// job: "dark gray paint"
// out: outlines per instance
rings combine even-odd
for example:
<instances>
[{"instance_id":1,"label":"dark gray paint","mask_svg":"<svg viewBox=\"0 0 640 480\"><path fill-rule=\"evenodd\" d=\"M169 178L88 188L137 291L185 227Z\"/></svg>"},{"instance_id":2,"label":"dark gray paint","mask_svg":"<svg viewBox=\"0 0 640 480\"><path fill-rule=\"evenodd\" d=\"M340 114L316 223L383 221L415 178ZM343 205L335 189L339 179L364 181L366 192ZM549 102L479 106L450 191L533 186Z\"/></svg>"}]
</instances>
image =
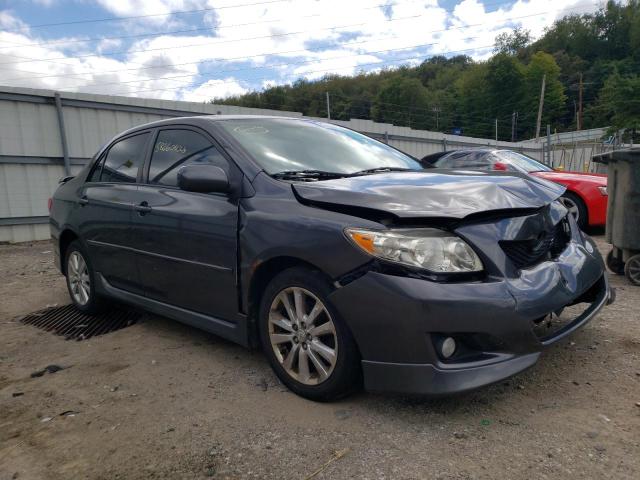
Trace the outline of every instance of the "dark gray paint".
<instances>
[{"instance_id":1,"label":"dark gray paint","mask_svg":"<svg viewBox=\"0 0 640 480\"><path fill-rule=\"evenodd\" d=\"M226 117L197 117L152 123L126 133L175 125L203 130L228 157L231 191L228 195L192 193L173 188L146 184L143 168L138 184L84 184L91 165L56 191L50 228L57 247L63 232L74 232L87 244L98 271L100 292L247 345L251 344L255 319L250 300L251 284L264 265L282 261L308 264L324 273L336 288L329 298L353 333L362 355L366 387L376 390L410 391L437 394L464 390L500 380L535 363L542 348L589 321L610 296L605 271L597 250L571 220L572 239L559 257L526 270L516 271L498 245L499 240L527 239L556 224L567 212L556 200L563 188L514 175L435 170L411 173L387 173L311 184L276 180L265 174L245 150L215 125ZM348 227L381 229L409 223L445 226L467 240L480 255L487 270L480 276L428 280L398 269L391 271L352 245L343 232ZM502 347L474 351L472 355L454 363L441 361L435 351L433 336L444 333L460 335L480 333L500 338ZM563 333L545 342L533 334L532 320L570 304L581 297L593 306ZM86 194L90 202L82 207L79 199Z\"/></svg>"}]
</instances>

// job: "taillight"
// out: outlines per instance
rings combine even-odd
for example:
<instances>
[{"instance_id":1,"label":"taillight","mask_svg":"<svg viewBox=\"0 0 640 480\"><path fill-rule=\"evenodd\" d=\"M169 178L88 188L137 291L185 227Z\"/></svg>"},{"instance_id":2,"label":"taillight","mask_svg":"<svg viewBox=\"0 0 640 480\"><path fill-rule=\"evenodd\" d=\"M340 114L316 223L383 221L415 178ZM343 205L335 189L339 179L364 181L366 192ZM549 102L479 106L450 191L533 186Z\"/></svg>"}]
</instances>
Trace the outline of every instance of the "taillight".
<instances>
[{"instance_id":1,"label":"taillight","mask_svg":"<svg viewBox=\"0 0 640 480\"><path fill-rule=\"evenodd\" d=\"M51 212L52 208L53 201L52 198L49 198L48 201L48 211Z\"/></svg>"}]
</instances>

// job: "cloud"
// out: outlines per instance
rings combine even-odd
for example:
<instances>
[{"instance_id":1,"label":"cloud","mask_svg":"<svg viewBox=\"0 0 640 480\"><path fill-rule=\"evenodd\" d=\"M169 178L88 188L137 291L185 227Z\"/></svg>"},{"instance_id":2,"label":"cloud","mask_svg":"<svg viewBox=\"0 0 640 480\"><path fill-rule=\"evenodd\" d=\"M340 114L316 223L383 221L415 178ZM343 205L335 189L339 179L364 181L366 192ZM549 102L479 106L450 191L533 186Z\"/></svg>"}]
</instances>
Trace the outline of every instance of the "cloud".
<instances>
[{"instance_id":1,"label":"cloud","mask_svg":"<svg viewBox=\"0 0 640 480\"><path fill-rule=\"evenodd\" d=\"M16 30L24 31L28 31L29 29L28 25L24 22L10 14L10 12L6 11L0 10L0 26L4 29L13 31Z\"/></svg>"},{"instance_id":2,"label":"cloud","mask_svg":"<svg viewBox=\"0 0 640 480\"><path fill-rule=\"evenodd\" d=\"M260 0L244 6L237 0L160 0L153 2L142 0L97 0L102 7L118 17L144 16L110 24L108 37L151 32L158 35L116 39L104 38L99 41L85 43L69 29L68 37L40 39L41 29L30 31L26 24L7 10L0 10L0 73L3 84L100 93L202 101L207 96L229 96L276 83L289 83L300 77L315 79L331 73L349 75L362 70L372 70L416 63L435 54L465 53L479 60L490 55L495 36L520 25L537 36L558 17L573 11L595 10L599 5L581 0L517 0L490 11L481 0L461 0L447 10L436 0L353 0L346 2L342 0L289 0L256 5ZM196 9L201 11L176 15L156 14ZM169 32L197 28L193 34Z\"/></svg>"},{"instance_id":3,"label":"cloud","mask_svg":"<svg viewBox=\"0 0 640 480\"><path fill-rule=\"evenodd\" d=\"M181 92L181 99L189 101L200 102L215 98L224 98L236 95L241 95L250 91L246 88L245 88L234 78L229 77L224 79L209 80L194 89Z\"/></svg>"},{"instance_id":4,"label":"cloud","mask_svg":"<svg viewBox=\"0 0 640 480\"><path fill-rule=\"evenodd\" d=\"M146 0L97 0L97 3L106 10L118 17L127 17L136 16L138 21L155 24L160 24L175 23L179 19L180 15L164 15L173 12L181 12L205 8L206 4L206 0L156 0L152 1Z\"/></svg>"}]
</instances>

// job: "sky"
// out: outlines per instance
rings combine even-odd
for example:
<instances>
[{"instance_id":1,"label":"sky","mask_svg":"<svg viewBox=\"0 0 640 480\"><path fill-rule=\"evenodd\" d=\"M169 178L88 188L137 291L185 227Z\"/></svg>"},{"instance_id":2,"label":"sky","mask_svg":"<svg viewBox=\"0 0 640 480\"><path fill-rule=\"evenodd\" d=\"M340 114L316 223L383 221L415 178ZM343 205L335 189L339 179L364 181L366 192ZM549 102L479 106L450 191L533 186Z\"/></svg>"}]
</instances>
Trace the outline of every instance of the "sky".
<instances>
[{"instance_id":1,"label":"sky","mask_svg":"<svg viewBox=\"0 0 640 480\"><path fill-rule=\"evenodd\" d=\"M301 78L312 80L328 74L348 75L419 63L435 54L449 56L464 54L480 60L491 56L495 37L516 27L527 28L536 39L557 19L569 14L591 12L602 6L602 1L582 0L162 0L0 0L0 85L202 102L292 82Z\"/></svg>"}]
</instances>

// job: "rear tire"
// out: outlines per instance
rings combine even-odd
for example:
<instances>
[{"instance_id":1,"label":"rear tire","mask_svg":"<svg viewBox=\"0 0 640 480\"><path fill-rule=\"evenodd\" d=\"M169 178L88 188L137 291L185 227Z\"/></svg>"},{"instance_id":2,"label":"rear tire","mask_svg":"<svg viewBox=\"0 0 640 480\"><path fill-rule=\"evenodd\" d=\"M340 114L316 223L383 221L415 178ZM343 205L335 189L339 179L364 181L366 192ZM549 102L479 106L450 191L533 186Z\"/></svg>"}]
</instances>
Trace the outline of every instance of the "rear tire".
<instances>
[{"instance_id":1,"label":"rear tire","mask_svg":"<svg viewBox=\"0 0 640 480\"><path fill-rule=\"evenodd\" d=\"M567 190L561 197L562 202L574 217L580 229L585 230L588 226L588 210L586 205L580 197L574 193Z\"/></svg>"},{"instance_id":2,"label":"rear tire","mask_svg":"<svg viewBox=\"0 0 640 480\"><path fill-rule=\"evenodd\" d=\"M103 299L96 293L95 284L95 274L91 262L84 246L79 240L74 240L66 249L64 263L68 290L72 301L75 307L84 313L91 314L99 313L103 305Z\"/></svg>"},{"instance_id":3,"label":"rear tire","mask_svg":"<svg viewBox=\"0 0 640 480\"><path fill-rule=\"evenodd\" d=\"M625 263L625 274L628 279L633 285L640 286L640 254L636 254L629 258Z\"/></svg>"},{"instance_id":4,"label":"rear tire","mask_svg":"<svg viewBox=\"0 0 640 480\"><path fill-rule=\"evenodd\" d=\"M348 395L361 386L361 371L359 351L350 331L328 299L334 287L318 272L307 268L295 267L281 272L268 285L261 299L258 321L261 345L275 373L284 384L295 393L310 400L326 402L335 400Z\"/></svg>"}]
</instances>

